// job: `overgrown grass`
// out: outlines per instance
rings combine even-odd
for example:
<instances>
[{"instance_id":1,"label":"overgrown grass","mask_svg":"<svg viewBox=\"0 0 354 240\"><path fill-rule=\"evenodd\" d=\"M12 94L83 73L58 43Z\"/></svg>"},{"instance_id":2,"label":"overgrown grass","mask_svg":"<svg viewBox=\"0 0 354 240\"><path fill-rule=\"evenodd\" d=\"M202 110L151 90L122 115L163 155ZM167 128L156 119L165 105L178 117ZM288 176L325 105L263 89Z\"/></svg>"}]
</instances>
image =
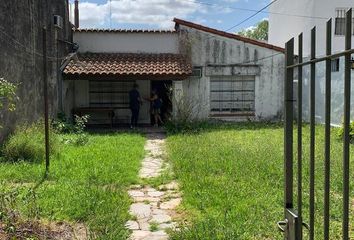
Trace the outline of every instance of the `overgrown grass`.
<instances>
[{"instance_id":1,"label":"overgrown grass","mask_svg":"<svg viewBox=\"0 0 354 240\"><path fill-rule=\"evenodd\" d=\"M181 231L172 234L172 239L283 239L283 235L277 229L276 222L283 219L283 129L281 125L273 124L265 124L243 123L240 124L211 125L198 133L169 135L167 142L169 157L174 167L174 172L181 185L183 193L183 207L187 214L189 222ZM337 130L333 128L331 152L332 157L331 168L331 239L341 239L342 179L342 144L337 138ZM316 132L316 222L315 227L316 239L323 239L323 168L324 130L323 126L318 126ZM309 126L304 126L303 148L304 198L304 221L308 223L309 193ZM351 181L351 216L353 216L354 200L353 181ZM350 180L354 179L354 160L351 156ZM351 218L351 236L354 236L354 222ZM351 151L353 157L354 149L352 145Z\"/></svg>"},{"instance_id":2,"label":"overgrown grass","mask_svg":"<svg viewBox=\"0 0 354 240\"><path fill-rule=\"evenodd\" d=\"M127 194L127 187L138 182L137 175L141 160L144 155L144 137L138 134L121 134L95 134L89 135L89 143L83 146L63 145L60 154L51 160L50 174L48 179L35 190L31 204L27 203L29 189L42 179L44 168L43 164L32 164L23 162L17 163L0 163L0 186L1 192L17 189L17 200L14 208L18 209L25 216L31 216L34 211L37 217L55 221L83 222L87 225L93 237L100 239L126 239L129 233L124 226L129 217L128 211L131 200Z\"/></svg>"}]
</instances>

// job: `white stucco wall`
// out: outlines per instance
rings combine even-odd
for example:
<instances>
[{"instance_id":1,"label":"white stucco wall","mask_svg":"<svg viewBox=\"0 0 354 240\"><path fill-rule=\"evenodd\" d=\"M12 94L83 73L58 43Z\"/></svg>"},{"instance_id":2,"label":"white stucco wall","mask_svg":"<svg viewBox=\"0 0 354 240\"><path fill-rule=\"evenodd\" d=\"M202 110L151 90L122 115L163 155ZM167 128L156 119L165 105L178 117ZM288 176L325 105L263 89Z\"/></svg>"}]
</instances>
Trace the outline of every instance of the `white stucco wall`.
<instances>
[{"instance_id":1,"label":"white stucco wall","mask_svg":"<svg viewBox=\"0 0 354 240\"><path fill-rule=\"evenodd\" d=\"M74 42L79 43L79 52L90 52L113 53L179 53L178 44L178 34L173 32L169 33L140 33L100 32L74 32Z\"/></svg>"},{"instance_id":2,"label":"white stucco wall","mask_svg":"<svg viewBox=\"0 0 354 240\"><path fill-rule=\"evenodd\" d=\"M321 55L325 55L326 27L326 23L329 18L333 18L332 23L332 40L333 44L332 48L333 52L344 50L344 36L339 36L334 34L335 28L335 13L336 8L347 8L354 7L354 0L306 0L281 0L271 5L270 12L279 13L283 14L269 14L269 43L275 45L284 47L286 42L291 38L295 36L295 52L297 52L297 37L302 31L304 35L304 56L310 56L310 32L313 27L316 26L317 36L317 54ZM324 18L326 19L321 19L292 16L288 16L290 15L311 16ZM354 45L354 37L351 44Z\"/></svg>"},{"instance_id":3,"label":"white stucco wall","mask_svg":"<svg viewBox=\"0 0 354 240\"><path fill-rule=\"evenodd\" d=\"M195 66L203 66L203 76L200 78L190 78L183 81L183 94L190 99L190 101L196 104L194 112L197 113L199 118L207 118L210 114L210 76L255 75L255 111L256 119L277 119L282 115L283 109L284 54L280 52L266 48L223 37L180 25L182 31L187 33L181 33L183 38L187 38L191 45L192 64ZM261 60L253 62L255 58Z\"/></svg>"}]
</instances>

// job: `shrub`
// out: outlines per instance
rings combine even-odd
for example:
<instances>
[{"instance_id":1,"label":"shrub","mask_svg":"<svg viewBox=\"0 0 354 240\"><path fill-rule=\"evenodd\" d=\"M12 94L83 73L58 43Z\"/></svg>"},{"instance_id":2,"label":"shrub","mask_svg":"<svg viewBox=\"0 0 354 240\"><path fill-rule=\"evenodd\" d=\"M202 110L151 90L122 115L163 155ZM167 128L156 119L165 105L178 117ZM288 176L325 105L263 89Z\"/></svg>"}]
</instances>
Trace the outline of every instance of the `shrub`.
<instances>
[{"instance_id":1,"label":"shrub","mask_svg":"<svg viewBox=\"0 0 354 240\"><path fill-rule=\"evenodd\" d=\"M66 135L62 136L61 142L65 144L71 144L79 146L81 146L85 145L88 141L89 140L88 136L85 132L86 124L88 121L89 116L87 115L81 116L75 115L75 119L74 124L70 123L66 117L65 114L58 114L58 119L54 121L53 122L53 127L57 133L62 133L67 134L65 133L74 134L72 135Z\"/></svg>"},{"instance_id":2,"label":"shrub","mask_svg":"<svg viewBox=\"0 0 354 240\"><path fill-rule=\"evenodd\" d=\"M5 144L3 148L3 152L4 160L9 161L15 162L20 161L37 162L41 162L45 157L45 144L44 125L42 121L29 125L22 125L16 128L16 129ZM58 138L51 128L50 131L50 154L52 155L58 152L59 144Z\"/></svg>"},{"instance_id":3,"label":"shrub","mask_svg":"<svg viewBox=\"0 0 354 240\"><path fill-rule=\"evenodd\" d=\"M349 126L349 132L350 142L353 143L354 141L354 121L352 121ZM344 127L342 123L342 126L339 128L338 133L338 137L341 139L343 139L344 131Z\"/></svg>"}]
</instances>

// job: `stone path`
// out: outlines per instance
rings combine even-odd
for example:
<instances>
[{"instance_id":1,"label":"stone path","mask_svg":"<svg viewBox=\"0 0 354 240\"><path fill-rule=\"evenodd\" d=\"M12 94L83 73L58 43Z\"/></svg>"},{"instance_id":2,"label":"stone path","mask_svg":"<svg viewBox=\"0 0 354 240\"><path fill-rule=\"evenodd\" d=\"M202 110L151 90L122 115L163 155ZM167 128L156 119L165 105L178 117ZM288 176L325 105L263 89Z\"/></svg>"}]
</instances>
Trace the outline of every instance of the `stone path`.
<instances>
[{"instance_id":1,"label":"stone path","mask_svg":"<svg viewBox=\"0 0 354 240\"><path fill-rule=\"evenodd\" d=\"M173 216L176 214L175 209L182 201L177 182L173 181L171 183L160 186L156 189L149 186L142 186L140 185L132 186L128 192L133 201L133 203L130 208L130 214L134 217L126 223L126 227L132 231L131 240L168 240L168 235L165 229L176 229L177 225L173 220ZM142 163L142 167L139 173L140 178L143 179L158 177L164 169L163 168L164 164L163 160L165 137L165 135L161 133L149 133L147 136L148 139L145 146L147 154Z\"/></svg>"}]
</instances>

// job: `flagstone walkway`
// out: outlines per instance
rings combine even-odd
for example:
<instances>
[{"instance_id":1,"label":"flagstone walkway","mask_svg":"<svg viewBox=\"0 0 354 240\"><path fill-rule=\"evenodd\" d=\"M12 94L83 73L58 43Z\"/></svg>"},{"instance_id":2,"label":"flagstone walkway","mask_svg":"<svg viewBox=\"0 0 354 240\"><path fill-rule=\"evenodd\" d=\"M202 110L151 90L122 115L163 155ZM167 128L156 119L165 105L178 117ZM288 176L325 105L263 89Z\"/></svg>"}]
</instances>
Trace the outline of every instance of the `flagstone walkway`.
<instances>
[{"instance_id":1,"label":"flagstone walkway","mask_svg":"<svg viewBox=\"0 0 354 240\"><path fill-rule=\"evenodd\" d=\"M168 235L165 229L175 229L178 225L173 221L173 217L176 213L175 208L181 203L182 199L178 190L178 186L177 182L173 181L170 183L160 186L156 189L149 186L144 186L138 185L132 186L128 192L133 200L133 203L130 208L130 213L134 218L126 223L126 227L132 231L131 240L168 240ZM164 169L163 155L164 155L165 134L161 133L148 133L147 136L148 139L145 146L145 149L147 153L142 163L142 168L140 169L139 176L142 179L154 178L159 176Z\"/></svg>"}]
</instances>

